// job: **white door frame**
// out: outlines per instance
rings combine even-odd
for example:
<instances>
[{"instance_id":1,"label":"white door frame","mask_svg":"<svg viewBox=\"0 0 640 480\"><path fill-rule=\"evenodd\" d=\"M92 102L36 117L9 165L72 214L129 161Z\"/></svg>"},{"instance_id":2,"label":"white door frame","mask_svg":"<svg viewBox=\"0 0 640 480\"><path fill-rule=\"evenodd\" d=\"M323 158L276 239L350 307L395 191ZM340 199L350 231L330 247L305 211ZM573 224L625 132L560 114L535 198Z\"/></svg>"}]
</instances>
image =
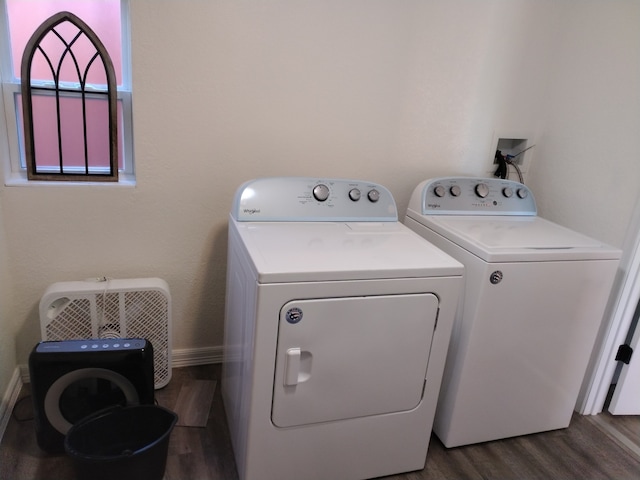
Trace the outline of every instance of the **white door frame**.
<instances>
[{"instance_id":1,"label":"white door frame","mask_svg":"<svg viewBox=\"0 0 640 480\"><path fill-rule=\"evenodd\" d=\"M616 282L617 287L612 294L615 299L612 308L607 309L607 317L611 318L607 329L604 333L602 343L596 344L595 349L600 349L595 363L587 372L576 408L579 413L595 415L602 412L617 364L615 357L618 347L625 342L636 308L640 300L640 200L636 206L625 243L619 269L621 277Z\"/></svg>"}]
</instances>

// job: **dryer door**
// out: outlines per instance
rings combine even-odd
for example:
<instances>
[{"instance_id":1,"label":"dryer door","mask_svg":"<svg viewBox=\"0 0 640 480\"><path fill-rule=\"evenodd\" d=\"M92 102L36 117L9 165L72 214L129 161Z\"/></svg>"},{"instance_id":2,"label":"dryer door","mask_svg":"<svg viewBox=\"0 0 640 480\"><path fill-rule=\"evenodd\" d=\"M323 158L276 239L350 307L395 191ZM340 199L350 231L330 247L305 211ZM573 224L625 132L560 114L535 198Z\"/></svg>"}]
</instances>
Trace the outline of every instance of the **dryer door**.
<instances>
[{"instance_id":1,"label":"dryer door","mask_svg":"<svg viewBox=\"0 0 640 480\"><path fill-rule=\"evenodd\" d=\"M415 408L421 401L432 339L438 311L438 299L433 293L303 300L289 302L282 307L280 314L272 413L272 422L279 427L286 427L403 411Z\"/></svg>"}]
</instances>

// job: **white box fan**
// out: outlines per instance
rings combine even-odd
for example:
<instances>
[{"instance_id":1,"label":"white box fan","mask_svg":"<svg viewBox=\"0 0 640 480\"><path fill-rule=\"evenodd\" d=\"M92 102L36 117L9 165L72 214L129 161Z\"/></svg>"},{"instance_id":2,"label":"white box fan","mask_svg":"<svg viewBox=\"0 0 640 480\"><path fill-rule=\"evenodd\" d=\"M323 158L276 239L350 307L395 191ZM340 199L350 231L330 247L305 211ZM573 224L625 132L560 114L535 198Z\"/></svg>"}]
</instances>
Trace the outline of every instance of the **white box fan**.
<instances>
[{"instance_id":1,"label":"white box fan","mask_svg":"<svg viewBox=\"0 0 640 480\"><path fill-rule=\"evenodd\" d=\"M39 309L42 341L100 338L146 338L152 343L154 354L154 385L156 389L164 387L171 377L171 300L168 285L164 280L157 278L119 279L100 278L83 281L63 282L54 283L48 287L41 299Z\"/></svg>"}]
</instances>

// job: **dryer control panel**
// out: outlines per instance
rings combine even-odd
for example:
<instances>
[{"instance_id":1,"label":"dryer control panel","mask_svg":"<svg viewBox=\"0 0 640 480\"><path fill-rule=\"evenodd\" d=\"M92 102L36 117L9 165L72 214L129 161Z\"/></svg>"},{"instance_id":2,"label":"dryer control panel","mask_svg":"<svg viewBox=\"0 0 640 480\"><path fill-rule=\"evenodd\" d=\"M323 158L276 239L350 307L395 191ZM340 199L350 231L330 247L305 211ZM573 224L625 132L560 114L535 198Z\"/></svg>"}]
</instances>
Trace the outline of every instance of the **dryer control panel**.
<instances>
[{"instance_id":1,"label":"dryer control panel","mask_svg":"<svg viewBox=\"0 0 640 480\"><path fill-rule=\"evenodd\" d=\"M507 215L534 216L538 213L535 201L532 193L528 187L521 183L505 179L491 178L457 177L443 177L423 181L414 191L410 203L409 208L427 215Z\"/></svg>"},{"instance_id":2,"label":"dryer control panel","mask_svg":"<svg viewBox=\"0 0 640 480\"><path fill-rule=\"evenodd\" d=\"M232 217L238 221L345 221L354 222L359 221L378 222L385 221L394 222L398 220L396 204L391 193L383 185L361 180L291 177L272 177L252 180L243 184L236 192L231 213Z\"/></svg>"}]
</instances>

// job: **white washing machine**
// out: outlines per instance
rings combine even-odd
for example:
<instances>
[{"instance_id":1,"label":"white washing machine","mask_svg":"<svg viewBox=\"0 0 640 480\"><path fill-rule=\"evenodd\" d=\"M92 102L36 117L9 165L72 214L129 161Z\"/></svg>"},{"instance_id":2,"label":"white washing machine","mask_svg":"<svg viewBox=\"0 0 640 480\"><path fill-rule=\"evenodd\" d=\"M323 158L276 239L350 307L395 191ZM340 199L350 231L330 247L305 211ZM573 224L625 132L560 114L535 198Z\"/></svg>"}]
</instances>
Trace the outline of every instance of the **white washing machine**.
<instances>
[{"instance_id":1,"label":"white washing machine","mask_svg":"<svg viewBox=\"0 0 640 480\"><path fill-rule=\"evenodd\" d=\"M462 282L463 266L398 222L395 200L384 186L363 181L289 177L252 180L238 188L230 215L225 330L225 356L222 391L239 477L244 480L331 479L363 479L423 468L456 307Z\"/></svg>"},{"instance_id":2,"label":"white washing machine","mask_svg":"<svg viewBox=\"0 0 640 480\"><path fill-rule=\"evenodd\" d=\"M568 427L619 262L620 251L537 216L534 197L526 186L509 180L451 177L423 181L413 192L404 223L465 265L465 284L452 335L434 426L434 430L446 448Z\"/></svg>"}]
</instances>

